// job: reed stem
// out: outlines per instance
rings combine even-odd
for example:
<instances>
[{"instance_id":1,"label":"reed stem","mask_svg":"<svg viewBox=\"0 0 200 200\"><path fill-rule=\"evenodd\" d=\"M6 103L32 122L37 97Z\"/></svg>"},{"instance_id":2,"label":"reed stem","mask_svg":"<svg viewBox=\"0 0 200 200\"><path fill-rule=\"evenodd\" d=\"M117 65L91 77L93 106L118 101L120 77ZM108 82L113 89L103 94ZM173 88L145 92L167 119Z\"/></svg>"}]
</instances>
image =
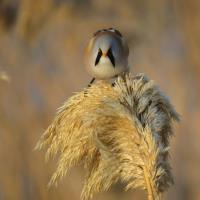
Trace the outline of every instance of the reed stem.
<instances>
[{"instance_id":1,"label":"reed stem","mask_svg":"<svg viewBox=\"0 0 200 200\"><path fill-rule=\"evenodd\" d=\"M148 196L148 200L155 200L153 190L149 179L147 170L145 166L143 168L145 181L146 183Z\"/></svg>"}]
</instances>

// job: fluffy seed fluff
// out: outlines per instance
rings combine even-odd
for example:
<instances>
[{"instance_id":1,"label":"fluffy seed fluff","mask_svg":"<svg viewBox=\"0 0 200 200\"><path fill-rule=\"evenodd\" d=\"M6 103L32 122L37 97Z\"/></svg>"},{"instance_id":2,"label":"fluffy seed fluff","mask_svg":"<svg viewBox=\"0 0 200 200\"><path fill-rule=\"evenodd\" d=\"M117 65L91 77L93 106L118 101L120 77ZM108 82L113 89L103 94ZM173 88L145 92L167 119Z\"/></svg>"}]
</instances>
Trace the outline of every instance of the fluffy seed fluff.
<instances>
[{"instance_id":1,"label":"fluffy seed fluff","mask_svg":"<svg viewBox=\"0 0 200 200\"><path fill-rule=\"evenodd\" d=\"M126 189L140 188L147 190L148 199L161 199L162 193L173 183L173 179L169 162L169 138L172 134L172 121L179 119L178 114L168 100L154 84L154 82L150 80L142 74L132 77L129 73L117 79L113 87L109 84L103 81L99 81L91 86L76 94L66 101L63 106L59 109L53 121L36 145L36 149L47 149L46 155L46 159L58 156L58 163L57 168L52 177L49 184L54 184L67 173L68 169L77 164L82 163L87 170L87 174L81 196L82 200L87 200L92 198L95 193L108 190L111 185L119 181L125 182Z\"/></svg>"}]
</instances>

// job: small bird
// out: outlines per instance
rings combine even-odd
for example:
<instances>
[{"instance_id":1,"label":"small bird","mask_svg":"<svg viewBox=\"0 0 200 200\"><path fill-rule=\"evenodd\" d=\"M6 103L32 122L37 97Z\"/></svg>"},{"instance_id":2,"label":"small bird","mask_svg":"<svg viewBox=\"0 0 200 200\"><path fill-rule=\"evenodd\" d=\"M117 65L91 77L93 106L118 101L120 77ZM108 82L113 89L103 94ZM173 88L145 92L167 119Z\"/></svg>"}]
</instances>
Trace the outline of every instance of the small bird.
<instances>
[{"instance_id":1,"label":"small bird","mask_svg":"<svg viewBox=\"0 0 200 200\"><path fill-rule=\"evenodd\" d=\"M92 84L95 79L101 79L105 80L110 79L116 77L122 73L128 71L129 67L128 66L128 60L129 50L128 46L121 33L117 30L112 28L107 28L109 29L104 29L96 31L90 41L86 49L85 62L86 68L88 72L93 78L90 84Z\"/></svg>"}]
</instances>

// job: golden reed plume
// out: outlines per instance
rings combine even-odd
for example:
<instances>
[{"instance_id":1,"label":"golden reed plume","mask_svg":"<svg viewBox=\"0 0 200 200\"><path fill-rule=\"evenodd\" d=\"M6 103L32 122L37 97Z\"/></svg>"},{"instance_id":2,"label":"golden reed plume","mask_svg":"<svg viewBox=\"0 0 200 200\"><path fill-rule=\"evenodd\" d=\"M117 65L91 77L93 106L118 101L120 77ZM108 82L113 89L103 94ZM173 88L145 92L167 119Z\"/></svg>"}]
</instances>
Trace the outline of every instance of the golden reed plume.
<instances>
[{"instance_id":1,"label":"golden reed plume","mask_svg":"<svg viewBox=\"0 0 200 200\"><path fill-rule=\"evenodd\" d=\"M143 75L138 75L132 78L129 73L116 79L114 87L105 82L100 81L73 96L68 100L64 104L58 111L55 118L36 145L36 149L40 149L47 148L46 157L47 160L57 155L59 156L57 168L50 181L49 185L56 184L58 180L64 176L69 168L81 162L87 170L87 174L82 193L82 200L87 200L92 198L95 193L105 191L113 184L120 181L125 183L127 189L137 188L146 189L149 200L161 199L162 193L173 183L173 179L168 158L169 152L169 138L172 134L172 121L179 119L178 115L169 101L159 90L156 86Z\"/></svg>"}]
</instances>

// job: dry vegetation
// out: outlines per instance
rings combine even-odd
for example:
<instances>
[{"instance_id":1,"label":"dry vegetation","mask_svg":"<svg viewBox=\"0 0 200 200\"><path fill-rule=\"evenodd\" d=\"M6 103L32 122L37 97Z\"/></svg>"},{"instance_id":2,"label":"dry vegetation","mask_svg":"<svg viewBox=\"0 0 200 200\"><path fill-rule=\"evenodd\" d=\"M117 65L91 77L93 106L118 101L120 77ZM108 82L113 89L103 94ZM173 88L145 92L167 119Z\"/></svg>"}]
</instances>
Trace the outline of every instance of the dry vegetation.
<instances>
[{"instance_id":1,"label":"dry vegetation","mask_svg":"<svg viewBox=\"0 0 200 200\"><path fill-rule=\"evenodd\" d=\"M109 0L84 1L76 0L1 0L0 5L0 70L3 74L3 80L7 77L10 81L2 81L2 75L0 82L0 156L1 160L0 171L0 199L5 200L19 199L40 200L62 200L66 199L79 200L84 176L81 168L72 169L65 179L61 182L57 188L45 189L55 166L54 161L44 165L42 153L33 152L33 148L40 135L50 123L57 107L74 92L80 91L87 85L91 78L87 74L83 67L83 51L85 44L94 31L103 27L114 27L119 29L128 40L130 48L130 64L133 74L144 73L158 84L165 93L170 96L173 103L182 117L180 126L176 127L176 137L172 137L171 157L175 183L167 193L166 199L189 200L195 200L200 198L199 184L200 180L200 161L199 157L200 151L199 139L200 85L199 77L200 71L200 61L199 57L200 51L199 39L200 3L194 0L188 1L184 0L164 1L156 0L152 1L134 0L115 1ZM133 190L126 192L122 192L123 185L117 184L108 192L94 196L98 200L145 199L144 193L139 190Z\"/></svg>"},{"instance_id":2,"label":"dry vegetation","mask_svg":"<svg viewBox=\"0 0 200 200\"><path fill-rule=\"evenodd\" d=\"M111 185L121 180L126 183L125 189L139 188L147 190L149 200L161 199L163 193L173 182L170 165L168 161L169 137L172 133L172 129L171 124L172 120L178 120L178 115L170 104L167 98L154 86L153 82L148 80L145 76L140 75L133 78L128 74L123 77L119 77L114 87L107 83L100 81L81 92L71 97L58 111L54 120L45 132L36 146L36 149L40 149L47 148L46 159L59 155L58 165L56 170L50 181L50 185L57 183L57 180L65 175L69 168L81 162L87 170L87 175L82 193L82 199L87 200L92 198L94 193L108 190Z\"/></svg>"}]
</instances>

